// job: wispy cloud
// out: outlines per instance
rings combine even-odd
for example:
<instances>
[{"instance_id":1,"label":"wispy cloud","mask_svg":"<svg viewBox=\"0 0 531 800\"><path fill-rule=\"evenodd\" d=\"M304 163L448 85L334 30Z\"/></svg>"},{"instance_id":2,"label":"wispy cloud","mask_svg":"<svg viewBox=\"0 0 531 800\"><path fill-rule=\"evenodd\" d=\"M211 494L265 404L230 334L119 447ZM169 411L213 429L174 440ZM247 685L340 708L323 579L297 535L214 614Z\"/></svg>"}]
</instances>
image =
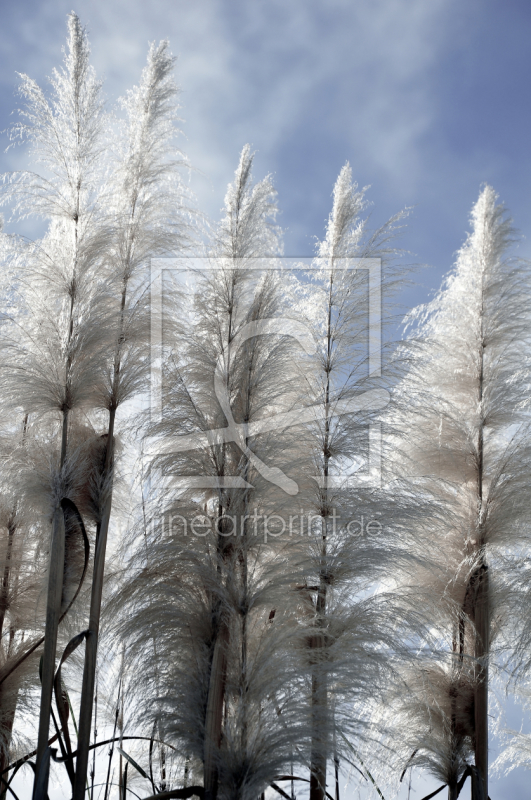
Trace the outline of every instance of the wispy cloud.
<instances>
[{"instance_id":1,"label":"wispy cloud","mask_svg":"<svg viewBox=\"0 0 531 800\"><path fill-rule=\"evenodd\" d=\"M231 180L241 146L248 140L258 152L257 177L273 170L280 192L281 224L288 228L288 251L310 254L312 235L321 235L329 209L331 190L340 168L348 158L357 181L374 185L370 195L376 202L376 215L380 220L407 204L418 205L406 245L418 253L418 258L449 268L452 254L462 242L468 211L483 180L492 181L510 205L525 198L524 187L514 169L515 157L521 158L524 144L514 157L495 138L478 137L477 118L469 111L478 92L469 97L461 91L460 68L467 67L467 81L481 80L483 29L510 32L518 27L517 18L480 16L477 0L365 0L265 1L223 0L154 0L149 5L123 0L88 0L78 11L89 28L95 67L105 78L108 97L115 98L139 79L149 41L167 37L178 60L177 75L182 88L184 147L198 171L191 179L203 210L212 215L219 213L226 184ZM21 69L41 80L60 59L70 0L50 0L6 6L0 38L0 92L4 120L12 107L13 71ZM492 96L492 116L500 99L500 92ZM511 76L519 80L513 61Z\"/></svg>"}]
</instances>

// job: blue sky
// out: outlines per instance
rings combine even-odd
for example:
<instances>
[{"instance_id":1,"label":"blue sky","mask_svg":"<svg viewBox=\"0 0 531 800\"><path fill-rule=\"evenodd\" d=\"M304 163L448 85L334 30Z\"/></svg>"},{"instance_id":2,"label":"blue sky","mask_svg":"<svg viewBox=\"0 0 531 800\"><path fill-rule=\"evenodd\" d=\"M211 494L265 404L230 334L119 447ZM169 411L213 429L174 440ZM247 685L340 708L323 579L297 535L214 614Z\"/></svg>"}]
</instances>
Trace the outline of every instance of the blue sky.
<instances>
[{"instance_id":1,"label":"blue sky","mask_svg":"<svg viewBox=\"0 0 531 800\"><path fill-rule=\"evenodd\" d=\"M528 143L527 79L530 65L531 5L524 2L484 0L343 0L257 0L199 0L195 2L156 0L148 5L134 0L89 0L76 10L89 29L95 68L106 80L106 91L110 101L137 81L145 59L148 41L167 37L178 59L177 76L182 89L183 147L197 171L191 181L202 209L215 217L221 207L226 184L231 180L241 146L248 140L256 151L255 177L271 172L278 188L286 255L311 255L314 236L321 236L330 209L332 187L342 165L349 159L359 186L369 185L375 225L405 206L415 206L402 242L414 260L434 267L421 278L427 286L436 287L467 231L469 212L483 182L491 182L512 213L517 227L528 235L531 204L528 188L531 165ZM13 95L17 69L41 80L60 62L69 2L3 3L0 39L0 115L5 121L15 105ZM4 169L12 168L22 157L20 151L3 157ZM529 243L522 243L522 254L529 254Z\"/></svg>"},{"instance_id":2,"label":"blue sky","mask_svg":"<svg viewBox=\"0 0 531 800\"><path fill-rule=\"evenodd\" d=\"M342 165L349 160L359 186L372 185L367 196L374 204L371 218L376 226L407 205L415 207L401 241L412 261L431 266L418 277L423 285L414 296L420 300L439 286L441 276L449 269L468 228L468 215L483 182L491 183L512 214L516 227L522 232L521 255L531 257L531 171L529 79L531 72L531 4L523 0L282 0L152 0L149 5L138 0L86 0L75 9L89 30L95 69L104 80L110 102L139 80L149 41L168 38L178 60L177 78L182 88L183 148L196 170L191 179L201 210L216 218L243 144L249 141L256 151L255 178L272 172L278 192L286 255L311 256L315 236L322 236L330 208L332 187ZM0 128L7 127L15 102L16 71L25 72L41 82L61 61L71 0L9 2L2 0L0 39ZM492 800L524 797L525 774L492 786ZM10 170L24 163L21 149L2 154L0 170Z\"/></svg>"}]
</instances>

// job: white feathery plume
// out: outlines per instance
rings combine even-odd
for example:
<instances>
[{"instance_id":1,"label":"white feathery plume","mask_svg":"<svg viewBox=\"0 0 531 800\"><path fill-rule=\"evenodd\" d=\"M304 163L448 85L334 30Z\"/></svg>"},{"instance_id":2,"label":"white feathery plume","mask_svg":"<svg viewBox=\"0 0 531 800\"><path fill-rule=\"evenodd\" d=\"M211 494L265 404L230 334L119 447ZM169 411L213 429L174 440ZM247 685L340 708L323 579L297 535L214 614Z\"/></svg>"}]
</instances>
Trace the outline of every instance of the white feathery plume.
<instances>
[{"instance_id":1,"label":"white feathery plume","mask_svg":"<svg viewBox=\"0 0 531 800\"><path fill-rule=\"evenodd\" d=\"M62 69L53 70L50 82L53 97L48 98L36 81L24 74L20 75L21 81L19 92L27 104L21 112L21 120L11 128L12 142L30 140L33 160L44 167L45 175L27 171L13 174L6 178L8 198L15 198L14 214L24 217L37 214L46 220L53 218L68 219L77 223L74 235L80 238L92 221L89 211L98 192L103 174L101 157L103 146L101 135L104 118L104 106L101 94L101 82L96 79L94 71L89 62L90 49L86 33L76 15L72 11L68 16L68 45Z\"/></svg>"},{"instance_id":2,"label":"white feathery plume","mask_svg":"<svg viewBox=\"0 0 531 800\"><path fill-rule=\"evenodd\" d=\"M105 329L107 292L96 272L109 236L98 208L97 187L102 175L101 165L103 116L100 86L90 66L87 36L76 15L72 12L68 18L68 43L64 69L53 72L50 101L34 80L22 75L21 93L27 102L21 123L13 129L13 136L30 139L33 157L44 166L46 176L26 172L13 176L7 183L6 200L13 200L15 215L38 214L51 222L42 242L30 245L18 261L24 272L21 282L25 312L14 320L2 380L6 401L28 413L54 412L61 420L60 470L67 462L69 415L80 407L91 403L103 348L106 343ZM48 585L48 605L42 675L42 690L36 780L37 794L46 791L48 739L58 625L60 620L65 550L65 528L63 500L58 496L53 516Z\"/></svg>"},{"instance_id":3,"label":"white feathery plume","mask_svg":"<svg viewBox=\"0 0 531 800\"><path fill-rule=\"evenodd\" d=\"M376 488L348 488L349 474L357 477L364 460L368 463L367 442L368 424L376 419L389 399L369 354L382 322L369 314L373 292L382 293L382 283L369 280L367 265L353 263L353 259L381 258L394 252L386 245L402 215L398 215L371 236L360 216L365 207L364 192L356 189L349 164L343 167L334 188L334 200L324 241L318 245L318 257L304 284L299 285L297 311L310 329L316 346L315 355L307 359L299 376L303 396L319 409L318 420L303 432L311 456L304 467L309 477L303 499L315 518L307 533L307 554L302 624L306 632L305 648L299 654L307 674L308 694L306 723L311 800L325 800L328 764L334 759L337 774L340 757L348 763L369 738L367 707L388 667L387 651L395 638L391 596L375 595L377 576L385 577L391 568L398 572L402 557L395 537L402 523L397 502L387 518L391 498ZM347 414L344 407L360 399L362 412ZM372 523L375 536L360 530L360 518ZM368 390L372 400L364 411L363 390ZM359 758L355 756L356 768L360 768Z\"/></svg>"},{"instance_id":4,"label":"white feathery plume","mask_svg":"<svg viewBox=\"0 0 531 800\"><path fill-rule=\"evenodd\" d=\"M108 202L114 221L115 228L107 266L115 292L112 302L113 316L108 325L111 341L103 382L99 383L102 404L108 412L107 444L102 475L100 506L89 622L90 635L87 640L79 728L79 742L73 800L84 797L94 690L100 614L107 538L112 507L115 420L118 407L144 388L149 367L148 263L150 258L182 251L189 239L189 227L184 216L183 200L185 194L178 171L184 162L174 144L178 89L173 78L174 59L168 51L168 43L164 41L157 46L151 45L139 85L121 102L127 116L120 137L121 146L108 191Z\"/></svg>"},{"instance_id":5,"label":"white feathery plume","mask_svg":"<svg viewBox=\"0 0 531 800\"><path fill-rule=\"evenodd\" d=\"M410 753L404 755L406 763L422 763L449 785L449 796L454 799L467 772L472 774L475 797L488 796L488 669L495 664L495 640L510 593L511 573L508 551L529 546L529 507L527 485L531 466L527 453L531 330L530 265L507 254L514 237L509 221L492 188L484 187L472 212L472 230L457 259L456 266L434 300L411 316L415 324L408 348L401 353L410 370L396 393L391 444L396 450L395 468L411 497L419 497L441 511L433 519L430 550L422 552L430 526L419 514L419 568L412 596L425 610L426 625L431 629L431 645L426 645L427 659L405 677L412 695L405 700L407 726L400 737Z\"/></svg>"},{"instance_id":6,"label":"white feathery plume","mask_svg":"<svg viewBox=\"0 0 531 800\"><path fill-rule=\"evenodd\" d=\"M179 487L179 475L218 480L218 490L169 488L155 494L155 516L151 529L145 530L146 548L136 546L137 573L118 594L127 612L123 627L137 663L153 663L153 668L138 674L138 692L151 699L142 709L143 715L158 718L167 738L178 748L194 782L203 778L206 796L255 797L288 765L293 744L302 735L294 715L296 687L295 665L287 645L288 631L297 635L287 588L294 580L285 544L264 537L263 514L267 509L282 510L282 474L277 464L287 465L293 457L277 434L255 437L244 433L234 441L213 440L210 446L168 453L158 460L161 469ZM214 268L197 277L191 309L182 306L176 315L184 320L175 347L167 356L168 376L164 391L163 415L155 433L177 442L180 434L204 436L206 431L234 425L247 428L263 415L288 407L295 395L287 380L292 370L293 342L283 327L271 323L285 318L275 276L270 272L257 279L253 261L279 253L278 235L270 221L275 209L273 188L268 178L253 186L251 177L252 157L248 145L242 152L235 178L226 195L224 216L213 245ZM194 535L189 526L193 518L205 536ZM228 478L240 480L242 488L231 488ZM157 659L147 657L156 647ZM269 483L267 476L275 476L277 483Z\"/></svg>"}]
</instances>

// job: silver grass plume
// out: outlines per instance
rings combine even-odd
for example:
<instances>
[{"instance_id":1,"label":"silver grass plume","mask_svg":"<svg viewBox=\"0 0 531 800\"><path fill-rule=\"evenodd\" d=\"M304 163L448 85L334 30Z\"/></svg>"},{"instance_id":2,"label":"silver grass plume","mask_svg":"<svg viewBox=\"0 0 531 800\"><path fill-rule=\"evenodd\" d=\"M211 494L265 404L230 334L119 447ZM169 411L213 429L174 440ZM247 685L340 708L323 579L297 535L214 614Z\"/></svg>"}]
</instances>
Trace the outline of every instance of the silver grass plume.
<instances>
[{"instance_id":1,"label":"silver grass plume","mask_svg":"<svg viewBox=\"0 0 531 800\"><path fill-rule=\"evenodd\" d=\"M108 412L107 442L101 478L100 517L98 522L94 571L80 715L79 740L74 798L84 798L92 710L107 538L112 507L114 455L114 434L117 409L145 387L149 366L149 316L148 269L149 258L182 252L189 241L189 226L185 217L184 199L185 195L179 171L184 162L173 141L176 134L178 88L173 80L174 59L169 52L167 42L163 41L157 46L151 45L139 85L130 91L121 103L126 115L107 196L114 225L114 232L106 267L114 294L111 304L113 314L108 326L112 341L102 380L98 383L101 404Z\"/></svg>"},{"instance_id":2,"label":"silver grass plume","mask_svg":"<svg viewBox=\"0 0 531 800\"><path fill-rule=\"evenodd\" d=\"M509 221L491 186L483 188L472 212L472 230L457 257L456 266L433 301L412 315L414 326L408 348L401 353L410 370L396 393L394 428L395 465L407 492L440 510L433 520L430 550L418 548L419 568L412 596L424 610L430 635L423 649L427 656L404 678L411 691L405 702L407 723L405 765L422 763L449 786L449 797L454 798L467 769L472 772L475 797L488 796L487 716L489 671L497 662L496 636L502 624L511 594L511 573L508 552L529 547L529 509L526 489L530 468L527 445L530 350L530 265L507 254L514 237ZM417 521L424 534L429 533L428 519Z\"/></svg>"},{"instance_id":3,"label":"silver grass plume","mask_svg":"<svg viewBox=\"0 0 531 800\"><path fill-rule=\"evenodd\" d=\"M289 631L295 631L293 614L288 613L286 586L294 577L286 572L288 554L278 544L265 543L261 523L241 525L241 518L256 506L278 510L282 492L265 479L245 448L251 448L263 465L287 460L277 435L247 439L239 445L221 442L197 449L161 455L157 463L167 481L154 487L149 524L134 546L136 571L118 596L125 609L124 631L134 660L154 667L136 672L137 693L151 699L138 708L145 717L152 715L178 750L195 782L202 777L209 796L256 797L285 766L299 732L294 715L296 685L287 641ZM268 178L253 186L251 177L252 155L246 146L225 202L225 215L213 244L214 268L196 278L192 303L188 299L173 316L184 320L175 345L166 355L166 379L162 419L153 432L171 443L184 433L203 436L205 431L227 426L227 408L216 401L213 383L216 373L225 388L231 414L237 424L252 424L259 415L282 409L293 394L287 381L294 349L287 335L254 335L242 340L242 331L285 314L279 299L277 282L271 272L257 281L253 260L279 253L277 234L270 221L275 209L273 188ZM179 476L208 476L220 482L217 490L186 489ZM211 533L202 539L183 529L183 521L196 517L210 526ZM242 478L244 489L224 486L226 475ZM230 517L236 517L236 536L230 536ZM224 515L217 531L211 526ZM153 621L159 619L154 636Z\"/></svg>"},{"instance_id":4,"label":"silver grass plume","mask_svg":"<svg viewBox=\"0 0 531 800\"><path fill-rule=\"evenodd\" d=\"M6 185L6 199L14 203L14 213L20 216L36 214L50 221L43 241L29 245L19 262L25 273L21 282L24 290L24 313L13 324L2 381L7 402L29 413L53 415L61 420L59 471L67 466L69 416L79 408L93 405L93 393L103 349L106 345L107 293L104 282L98 274L102 254L108 243L108 230L98 206L97 188L102 176L101 155L103 115L100 86L90 66L87 37L76 15L71 13L68 18L68 44L64 68L52 73L50 101L34 80L22 75L21 92L26 102L21 121L12 131L13 137L29 139L34 159L44 167L45 176L28 171L10 177ZM63 517L63 499L59 497L53 515L48 586L48 604L42 673L43 677L36 782L45 792L47 780L45 767L58 626L61 614L65 549L69 535Z\"/></svg>"},{"instance_id":5,"label":"silver grass plume","mask_svg":"<svg viewBox=\"0 0 531 800\"><path fill-rule=\"evenodd\" d=\"M379 426L379 415L390 398L369 354L382 322L368 314L373 293L389 292L398 275L392 259L396 252L389 243L403 214L396 216L375 233L369 233L361 214L365 207L364 192L357 189L348 164L343 167L334 188L334 200L324 240L318 246L318 254L304 282L294 289L297 312L310 328L316 345L315 354L301 363L298 376L304 401L319 409L316 422L302 430L309 456L303 465L307 478L303 501L314 517L306 532L305 574L299 606L306 639L298 654L307 680L306 719L307 764L310 768L310 798L324 800L329 762L334 764L337 782L340 761L361 768L360 751L372 737L367 710L389 673L399 610L390 593L378 587L378 580L387 579L387 590L393 586L388 573L399 573L407 560L398 537L407 527L398 502L377 488L349 488L347 474L355 476L369 459L367 437L369 423ZM367 269L357 269L353 259L383 258L382 282L369 282ZM371 535L359 530L360 519L374 520L378 535ZM347 414L344 406L361 399L361 411ZM364 389L373 399L363 411ZM352 532L351 520L358 520ZM385 357L378 349L378 359Z\"/></svg>"}]
</instances>

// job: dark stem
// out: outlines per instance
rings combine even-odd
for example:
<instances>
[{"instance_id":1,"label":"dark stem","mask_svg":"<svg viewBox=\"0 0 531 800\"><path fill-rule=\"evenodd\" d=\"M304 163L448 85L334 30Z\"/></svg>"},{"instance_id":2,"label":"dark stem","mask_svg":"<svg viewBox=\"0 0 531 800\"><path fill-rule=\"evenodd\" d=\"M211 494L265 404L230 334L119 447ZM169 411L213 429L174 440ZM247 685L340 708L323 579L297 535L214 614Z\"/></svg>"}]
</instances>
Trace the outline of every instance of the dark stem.
<instances>
[{"instance_id":1,"label":"dark stem","mask_svg":"<svg viewBox=\"0 0 531 800\"><path fill-rule=\"evenodd\" d=\"M97 526L89 620L89 632L86 639L84 668L79 722L78 752L73 800L84 800L88 761L96 673L98 645L107 538L112 507L112 478L115 408L110 411L103 482L105 497L101 521Z\"/></svg>"},{"instance_id":2,"label":"dark stem","mask_svg":"<svg viewBox=\"0 0 531 800\"><path fill-rule=\"evenodd\" d=\"M55 668L55 660L63 583L64 560L65 554L65 527L63 509L59 505L55 510L53 521L50 551L48 589L44 650L42 658L42 683L37 752L36 767L36 775L34 787L34 800L44 800L47 793L47 774L49 770L49 758L45 758L48 748L49 729Z\"/></svg>"}]
</instances>

